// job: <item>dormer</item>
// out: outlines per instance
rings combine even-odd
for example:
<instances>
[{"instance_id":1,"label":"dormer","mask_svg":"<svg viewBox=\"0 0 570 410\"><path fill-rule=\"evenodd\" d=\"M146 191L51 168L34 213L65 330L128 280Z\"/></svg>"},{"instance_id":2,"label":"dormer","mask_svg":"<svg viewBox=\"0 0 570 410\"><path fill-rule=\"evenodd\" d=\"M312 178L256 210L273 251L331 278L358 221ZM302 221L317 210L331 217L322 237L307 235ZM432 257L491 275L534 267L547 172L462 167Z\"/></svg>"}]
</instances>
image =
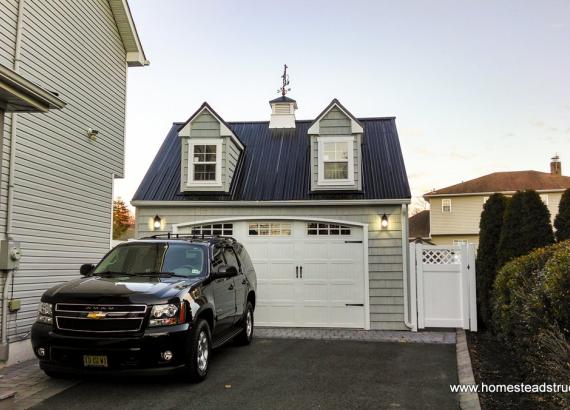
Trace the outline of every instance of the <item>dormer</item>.
<instances>
[{"instance_id":1,"label":"dormer","mask_svg":"<svg viewBox=\"0 0 570 410\"><path fill-rule=\"evenodd\" d=\"M295 129L295 110L297 109L297 105L296 101L286 96L281 96L269 102L272 111L269 126L270 129Z\"/></svg>"},{"instance_id":2,"label":"dormer","mask_svg":"<svg viewBox=\"0 0 570 410\"><path fill-rule=\"evenodd\" d=\"M335 98L316 119L311 125L308 131L311 153L311 191L344 191L349 190L362 191L362 160L361 147L364 130L362 124Z\"/></svg>"},{"instance_id":3,"label":"dormer","mask_svg":"<svg viewBox=\"0 0 570 410\"><path fill-rule=\"evenodd\" d=\"M179 130L178 135L181 139L181 192L188 192L212 191L217 192L229 192L232 179L240 156L244 146L226 123L205 101L200 108L187 120Z\"/></svg>"}]
</instances>

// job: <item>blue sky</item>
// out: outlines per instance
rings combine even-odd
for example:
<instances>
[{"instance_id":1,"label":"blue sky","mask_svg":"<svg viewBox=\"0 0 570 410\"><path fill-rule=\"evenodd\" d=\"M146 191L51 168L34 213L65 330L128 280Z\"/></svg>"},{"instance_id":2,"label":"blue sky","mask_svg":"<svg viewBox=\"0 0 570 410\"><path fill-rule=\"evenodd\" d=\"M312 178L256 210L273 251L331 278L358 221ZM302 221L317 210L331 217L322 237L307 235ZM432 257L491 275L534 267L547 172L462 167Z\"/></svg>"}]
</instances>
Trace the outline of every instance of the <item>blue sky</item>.
<instances>
[{"instance_id":1,"label":"blue sky","mask_svg":"<svg viewBox=\"0 0 570 410\"><path fill-rule=\"evenodd\" d=\"M150 66L129 69L128 80L125 178L115 183L115 195L130 200L173 122L186 120L203 101L208 101L225 120L269 120L269 100L276 97L283 63L290 67L291 95L298 103L297 119L313 119L335 96L356 116L395 116L413 195L418 196L428 191L497 171L534 169L548 172L549 158L556 152L560 153L564 174L570 167L570 2L566 1L333 1L221 1L167 0L159 2L131 0L130 5Z\"/></svg>"}]
</instances>

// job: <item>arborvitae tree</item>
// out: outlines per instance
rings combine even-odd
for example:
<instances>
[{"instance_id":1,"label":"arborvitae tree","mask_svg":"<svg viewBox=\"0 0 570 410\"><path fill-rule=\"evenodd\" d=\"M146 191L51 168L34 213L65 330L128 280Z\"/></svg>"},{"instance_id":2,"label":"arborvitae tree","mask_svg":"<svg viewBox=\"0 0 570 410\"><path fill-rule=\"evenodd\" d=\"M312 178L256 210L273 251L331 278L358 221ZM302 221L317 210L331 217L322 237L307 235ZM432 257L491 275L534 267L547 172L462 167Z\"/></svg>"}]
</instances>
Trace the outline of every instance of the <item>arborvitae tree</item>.
<instances>
[{"instance_id":1,"label":"arborvitae tree","mask_svg":"<svg viewBox=\"0 0 570 410\"><path fill-rule=\"evenodd\" d=\"M508 203L508 198L501 194L497 193L490 196L484 205L480 221L479 243L476 262L476 266L477 284L476 284L479 315L478 316L480 325L484 328L489 326L491 313L490 306L490 293L496 276L497 260L497 252L503 224L505 211Z\"/></svg>"},{"instance_id":2,"label":"arborvitae tree","mask_svg":"<svg viewBox=\"0 0 570 410\"><path fill-rule=\"evenodd\" d=\"M570 239L570 189L566 189L562 196L559 206L558 213L556 217L554 222L554 226L556 229L556 238L558 242Z\"/></svg>"},{"instance_id":3,"label":"arborvitae tree","mask_svg":"<svg viewBox=\"0 0 570 410\"><path fill-rule=\"evenodd\" d=\"M498 256L498 268L502 266L507 262L516 257L527 254L533 249L549 245L554 242L554 238L550 221L550 213L538 194L535 191L530 190L522 192L517 192L512 198L505 212L505 217L499 245Z\"/></svg>"}]
</instances>

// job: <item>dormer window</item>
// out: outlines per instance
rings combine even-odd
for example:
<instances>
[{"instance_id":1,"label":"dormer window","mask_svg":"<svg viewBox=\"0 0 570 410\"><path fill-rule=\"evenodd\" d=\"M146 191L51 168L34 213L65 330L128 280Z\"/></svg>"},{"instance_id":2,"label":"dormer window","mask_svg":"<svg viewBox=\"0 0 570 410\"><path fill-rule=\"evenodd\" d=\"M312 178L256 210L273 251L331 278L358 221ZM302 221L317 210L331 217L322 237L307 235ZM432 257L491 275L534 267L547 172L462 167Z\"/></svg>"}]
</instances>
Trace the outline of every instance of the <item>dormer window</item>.
<instances>
[{"instance_id":1,"label":"dormer window","mask_svg":"<svg viewBox=\"0 0 570 410\"><path fill-rule=\"evenodd\" d=\"M333 185L350 185L354 184L354 137L350 136L342 137L322 137L317 137L319 158L318 159L318 180L319 184L324 185L328 184Z\"/></svg>"},{"instance_id":2,"label":"dormer window","mask_svg":"<svg viewBox=\"0 0 570 410\"><path fill-rule=\"evenodd\" d=\"M221 163L222 141L217 139L189 139L189 146L188 183L189 186L221 185Z\"/></svg>"}]
</instances>

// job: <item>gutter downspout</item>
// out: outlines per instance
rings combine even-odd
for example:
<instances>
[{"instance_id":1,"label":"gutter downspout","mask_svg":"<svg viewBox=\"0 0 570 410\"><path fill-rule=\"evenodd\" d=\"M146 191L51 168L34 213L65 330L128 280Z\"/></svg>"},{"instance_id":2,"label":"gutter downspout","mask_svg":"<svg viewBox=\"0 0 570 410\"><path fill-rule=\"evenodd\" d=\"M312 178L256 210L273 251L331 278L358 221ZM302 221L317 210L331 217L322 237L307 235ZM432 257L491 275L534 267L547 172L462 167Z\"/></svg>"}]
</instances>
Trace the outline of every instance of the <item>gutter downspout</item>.
<instances>
[{"instance_id":1,"label":"gutter downspout","mask_svg":"<svg viewBox=\"0 0 570 410\"><path fill-rule=\"evenodd\" d=\"M5 234L7 240L13 240L12 234L13 210L15 179L16 153L17 125L17 114L14 112L12 116L10 136L10 156L8 186L7 208L6 219L6 229ZM14 270L7 270L2 293L2 306L1 329L2 336L0 350L1 355L0 360L8 360L9 346L7 333L8 311L8 298L9 284L13 281ZM15 42L13 70L17 73L19 72L22 37L22 29L25 0L19 0Z\"/></svg>"},{"instance_id":2,"label":"gutter downspout","mask_svg":"<svg viewBox=\"0 0 570 410\"><path fill-rule=\"evenodd\" d=\"M402 204L401 213L402 244L403 270L403 279L404 311L404 323L407 328L414 330L414 318L410 318L410 311L414 311L409 304L415 302L415 298L412 297L412 293L409 284L408 278L410 273L409 264L409 243L408 220L408 204Z\"/></svg>"}]
</instances>

